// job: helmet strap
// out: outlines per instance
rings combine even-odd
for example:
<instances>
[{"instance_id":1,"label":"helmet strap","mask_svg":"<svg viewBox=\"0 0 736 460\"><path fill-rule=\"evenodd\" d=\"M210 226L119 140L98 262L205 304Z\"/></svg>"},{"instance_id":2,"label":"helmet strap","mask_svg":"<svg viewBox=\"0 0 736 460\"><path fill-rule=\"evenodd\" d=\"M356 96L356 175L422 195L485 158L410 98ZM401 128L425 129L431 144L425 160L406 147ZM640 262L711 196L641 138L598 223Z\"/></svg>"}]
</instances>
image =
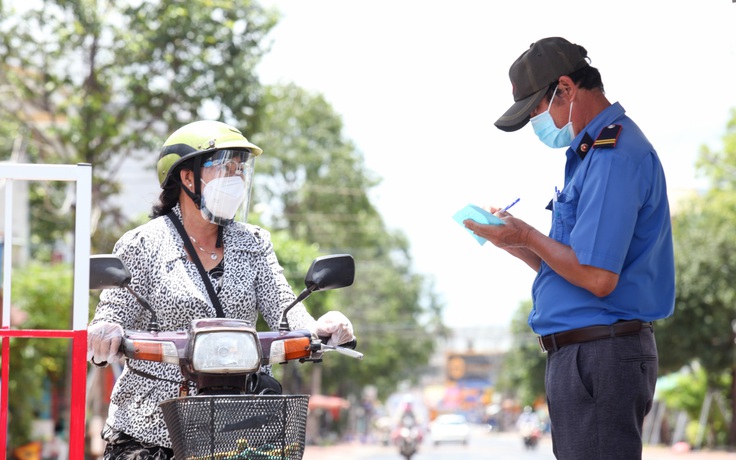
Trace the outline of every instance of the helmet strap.
<instances>
[{"instance_id":1,"label":"helmet strap","mask_svg":"<svg viewBox=\"0 0 736 460\"><path fill-rule=\"evenodd\" d=\"M193 165L194 181L194 194L196 198L192 198L194 202L198 209L201 209L201 172L202 156L198 154L194 159Z\"/></svg>"},{"instance_id":2,"label":"helmet strap","mask_svg":"<svg viewBox=\"0 0 736 460\"><path fill-rule=\"evenodd\" d=\"M180 183L180 185L182 189L190 198L198 209L200 209L201 196L198 194L193 192L187 187L182 183Z\"/></svg>"},{"instance_id":3,"label":"helmet strap","mask_svg":"<svg viewBox=\"0 0 736 460\"><path fill-rule=\"evenodd\" d=\"M180 184L183 190L190 198L197 208L197 209L201 209L201 184L200 186L201 178L201 156L198 156L193 159L194 193L187 187L182 183Z\"/></svg>"}]
</instances>

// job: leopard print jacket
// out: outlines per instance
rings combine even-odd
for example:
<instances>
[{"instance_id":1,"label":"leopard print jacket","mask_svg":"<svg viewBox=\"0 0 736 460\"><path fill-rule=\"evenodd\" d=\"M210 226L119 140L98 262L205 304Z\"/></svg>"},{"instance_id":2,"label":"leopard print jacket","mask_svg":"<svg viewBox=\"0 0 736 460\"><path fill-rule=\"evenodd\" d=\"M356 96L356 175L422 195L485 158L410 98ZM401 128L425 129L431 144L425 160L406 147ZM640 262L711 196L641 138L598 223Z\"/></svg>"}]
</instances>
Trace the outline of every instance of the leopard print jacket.
<instances>
[{"instance_id":1,"label":"leopard print jacket","mask_svg":"<svg viewBox=\"0 0 736 460\"><path fill-rule=\"evenodd\" d=\"M124 234L115 246L114 253L122 259L132 274L131 288L146 299L156 311L161 331L186 330L193 319L217 316L195 263L188 260L181 237L169 219L164 215ZM224 273L219 280L211 278L226 317L246 320L255 325L259 311L272 330L277 330L283 309L294 300L295 296L284 275L273 248L268 231L256 226L234 222L223 229L224 255ZM123 372L116 382L112 393L108 416L103 436L107 439L112 433L121 431L143 442L166 447L172 447L159 405L164 400L177 397L182 376L177 365L135 360L128 360ZM103 290L93 319L89 325L99 322L119 323L125 330L146 330L150 314L124 289ZM315 321L299 303L288 314L289 323L294 328L307 328L314 331ZM156 380L131 372L129 366L160 378ZM178 206L173 210L181 219L181 212Z\"/></svg>"}]
</instances>

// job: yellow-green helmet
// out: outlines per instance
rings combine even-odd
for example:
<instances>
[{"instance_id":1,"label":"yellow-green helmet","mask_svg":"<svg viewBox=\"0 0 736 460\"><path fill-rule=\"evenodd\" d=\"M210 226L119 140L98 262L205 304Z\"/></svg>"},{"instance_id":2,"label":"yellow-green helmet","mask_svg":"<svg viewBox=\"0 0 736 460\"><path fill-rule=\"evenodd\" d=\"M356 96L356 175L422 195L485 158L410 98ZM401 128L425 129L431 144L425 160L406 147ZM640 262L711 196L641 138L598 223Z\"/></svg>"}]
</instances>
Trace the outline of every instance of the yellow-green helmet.
<instances>
[{"instance_id":1,"label":"yellow-green helmet","mask_svg":"<svg viewBox=\"0 0 736 460\"><path fill-rule=\"evenodd\" d=\"M166 185L170 177L171 172L182 162L190 158L220 149L247 148L251 149L252 155L257 156L262 153L262 149L252 143L237 129L227 124L218 121L206 120L191 122L178 129L168 137L161 150L157 164L158 179L162 188Z\"/></svg>"}]
</instances>

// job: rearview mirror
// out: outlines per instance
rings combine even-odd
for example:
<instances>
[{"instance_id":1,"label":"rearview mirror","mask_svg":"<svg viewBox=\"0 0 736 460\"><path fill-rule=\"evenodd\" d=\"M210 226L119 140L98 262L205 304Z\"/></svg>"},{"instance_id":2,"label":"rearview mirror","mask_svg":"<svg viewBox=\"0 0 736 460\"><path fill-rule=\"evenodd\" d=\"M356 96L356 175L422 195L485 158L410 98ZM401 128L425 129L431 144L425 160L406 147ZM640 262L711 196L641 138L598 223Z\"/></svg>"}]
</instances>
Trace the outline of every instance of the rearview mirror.
<instances>
[{"instance_id":1,"label":"rearview mirror","mask_svg":"<svg viewBox=\"0 0 736 460\"><path fill-rule=\"evenodd\" d=\"M89 288L92 290L116 288L122 288L127 286L131 280L131 274L120 258L114 255L92 255L90 258L90 284Z\"/></svg>"},{"instance_id":2,"label":"rearview mirror","mask_svg":"<svg viewBox=\"0 0 736 460\"><path fill-rule=\"evenodd\" d=\"M325 290L336 289L352 285L355 273L355 266L353 257L348 254L339 254L317 257L312 263L305 277L305 288L296 298L291 304L284 309L279 327L279 332L285 332L290 330L287 318L287 313L298 303L304 300L313 292L321 290Z\"/></svg>"},{"instance_id":3,"label":"rearview mirror","mask_svg":"<svg viewBox=\"0 0 736 460\"><path fill-rule=\"evenodd\" d=\"M312 292L322 290L336 289L352 285L354 281L355 269L354 258L348 254L338 254L336 255L328 255L316 258L313 262L305 278L305 285L308 291Z\"/></svg>"}]
</instances>

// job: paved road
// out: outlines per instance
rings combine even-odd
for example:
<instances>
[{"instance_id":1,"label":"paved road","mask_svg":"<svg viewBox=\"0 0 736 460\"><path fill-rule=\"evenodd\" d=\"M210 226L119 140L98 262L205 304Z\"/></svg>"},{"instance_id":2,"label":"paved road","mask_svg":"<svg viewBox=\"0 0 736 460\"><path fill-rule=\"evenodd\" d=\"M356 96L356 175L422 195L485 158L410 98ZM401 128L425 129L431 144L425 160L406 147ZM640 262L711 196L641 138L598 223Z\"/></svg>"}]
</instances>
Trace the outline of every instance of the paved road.
<instances>
[{"instance_id":1,"label":"paved road","mask_svg":"<svg viewBox=\"0 0 736 460\"><path fill-rule=\"evenodd\" d=\"M549 437L544 437L535 451L529 451L524 448L519 435L515 433L489 433L477 428L468 446L456 445L446 445L434 446L428 443L423 444L412 460L530 460L555 460ZM314 446L307 446L303 460L402 460L396 447L354 443L326 447ZM714 452L695 452L677 453L666 447L654 447L648 446L644 448L643 460L736 460L736 453Z\"/></svg>"}]
</instances>

